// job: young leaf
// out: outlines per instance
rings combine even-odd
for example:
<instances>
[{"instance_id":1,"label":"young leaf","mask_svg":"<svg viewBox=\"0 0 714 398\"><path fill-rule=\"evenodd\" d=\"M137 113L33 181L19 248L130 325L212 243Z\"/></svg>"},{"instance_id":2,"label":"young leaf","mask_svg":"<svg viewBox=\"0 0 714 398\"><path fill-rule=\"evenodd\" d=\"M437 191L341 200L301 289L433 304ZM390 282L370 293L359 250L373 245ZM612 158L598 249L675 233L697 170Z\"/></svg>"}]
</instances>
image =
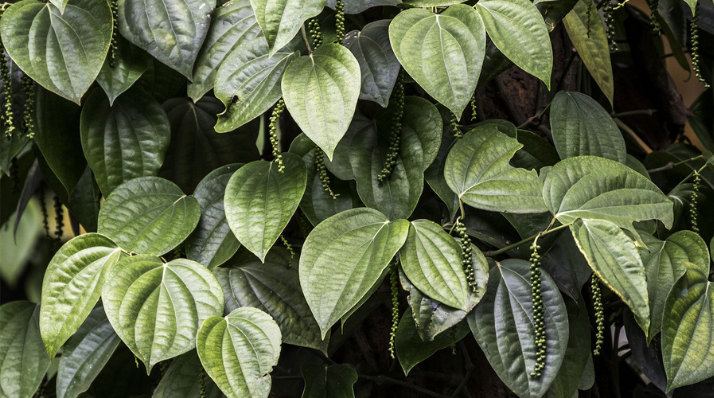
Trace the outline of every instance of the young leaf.
<instances>
[{"instance_id":1,"label":"young leaf","mask_svg":"<svg viewBox=\"0 0 714 398\"><path fill-rule=\"evenodd\" d=\"M304 162L296 155L284 152L283 159L285 170L281 173L276 162L257 161L247 164L234 173L227 184L224 201L226 217L229 225L239 242L263 261L271 248L296 211L305 190L307 174Z\"/></svg>"},{"instance_id":2,"label":"young leaf","mask_svg":"<svg viewBox=\"0 0 714 398\"><path fill-rule=\"evenodd\" d=\"M201 386L200 373L202 370L202 365L196 351L193 350L175 359L163 376L152 397L153 398L201 398ZM223 397L218 387L213 382L209 376L204 375L205 395L203 398L219 398Z\"/></svg>"},{"instance_id":3,"label":"young leaf","mask_svg":"<svg viewBox=\"0 0 714 398\"><path fill-rule=\"evenodd\" d=\"M257 21L270 47L270 56L274 54L281 48L291 41L305 21L316 16L323 10L326 0L250 0Z\"/></svg>"},{"instance_id":4,"label":"young leaf","mask_svg":"<svg viewBox=\"0 0 714 398\"><path fill-rule=\"evenodd\" d=\"M223 318L215 317L206 319L197 334L197 350L202 363L207 373L226 396L230 398L252 397L257 398L267 398L270 392L272 381L269 375L273 366L277 365L280 353L281 335L279 327L271 317L258 309L242 306Z\"/></svg>"},{"instance_id":5,"label":"young leaf","mask_svg":"<svg viewBox=\"0 0 714 398\"><path fill-rule=\"evenodd\" d=\"M186 259L176 259L166 264L156 257L142 254L125 258L110 270L102 294L102 298L107 316L114 329L121 339L146 366L148 375L155 364L182 354L194 348L196 343L196 334L205 319L223 314L224 302L223 292L220 285L213 275L204 267L197 263Z\"/></svg>"},{"instance_id":6,"label":"young leaf","mask_svg":"<svg viewBox=\"0 0 714 398\"><path fill-rule=\"evenodd\" d=\"M533 3L527 0L484 0L476 3L476 9L482 18L489 36L493 42L506 57L526 72L540 79L550 88L553 57L549 35L543 18Z\"/></svg>"},{"instance_id":7,"label":"young leaf","mask_svg":"<svg viewBox=\"0 0 714 398\"><path fill-rule=\"evenodd\" d=\"M215 7L216 0L183 0L179 3L167 2L163 0L118 0L118 7L119 26L121 35L137 46L145 50L162 63L177 71L190 80L193 76L193 66L199 51L208 31L211 20L210 15L211 9Z\"/></svg>"},{"instance_id":8,"label":"young leaf","mask_svg":"<svg viewBox=\"0 0 714 398\"><path fill-rule=\"evenodd\" d=\"M397 57L408 73L429 94L452 111L460 119L474 92L479 78L486 48L486 34L482 18L472 7L464 5L454 5L438 15L425 9L415 8L401 12L394 18L389 28L389 37Z\"/></svg>"},{"instance_id":9,"label":"young leaf","mask_svg":"<svg viewBox=\"0 0 714 398\"><path fill-rule=\"evenodd\" d=\"M503 134L493 125L487 123L468 132L453 147L449 153L444 168L444 174L448 185L460 198L465 203L478 209L514 213L538 213L546 210L541 194L542 184L536 171L516 168L509 165L509 161L522 145L518 141Z\"/></svg>"},{"instance_id":10,"label":"young leaf","mask_svg":"<svg viewBox=\"0 0 714 398\"><path fill-rule=\"evenodd\" d=\"M50 358L54 358L59 349L80 327L99 299L107 273L123 256L121 249L110 239L102 235L91 233L78 236L64 244L51 260L45 273L42 289L42 305L40 311L40 332Z\"/></svg>"},{"instance_id":11,"label":"young leaf","mask_svg":"<svg viewBox=\"0 0 714 398\"><path fill-rule=\"evenodd\" d=\"M109 56L105 61L96 80L105 92L109 100L110 106L112 106L115 100L123 93L133 86L136 81L143 75L152 64L152 59L147 53L130 43L120 35L117 35L117 47L115 51L114 62L114 67L111 66Z\"/></svg>"},{"instance_id":12,"label":"young leaf","mask_svg":"<svg viewBox=\"0 0 714 398\"><path fill-rule=\"evenodd\" d=\"M62 13L54 4L38 2L33 0L24 0L11 6L4 12L0 25L0 33L5 47L15 63L34 80L47 89L69 100L79 104L83 95L91 85L99 73L109 49L112 33L112 14L108 2L92 0L70 0Z\"/></svg>"},{"instance_id":13,"label":"young leaf","mask_svg":"<svg viewBox=\"0 0 714 398\"><path fill-rule=\"evenodd\" d=\"M324 337L332 326L358 302L370 289L405 241L408 233L409 223L405 220L390 221L379 211L367 208L359 208L342 212L320 223L310 234L305 241L300 259L299 273L302 290Z\"/></svg>"},{"instance_id":14,"label":"young leaf","mask_svg":"<svg viewBox=\"0 0 714 398\"><path fill-rule=\"evenodd\" d=\"M105 202L99 213L98 231L111 239L125 250L146 254L162 255L179 245L195 228L200 218L200 205L195 198L186 195L172 182L156 177L140 177L127 182L115 189Z\"/></svg>"},{"instance_id":15,"label":"young leaf","mask_svg":"<svg viewBox=\"0 0 714 398\"><path fill-rule=\"evenodd\" d=\"M354 114L360 91L361 72L359 63L351 52L340 44L325 44L309 55L300 57L290 63L282 78L282 91L286 107L295 121L306 135L322 149L331 161L336 145L344 135Z\"/></svg>"},{"instance_id":16,"label":"young leaf","mask_svg":"<svg viewBox=\"0 0 714 398\"><path fill-rule=\"evenodd\" d=\"M342 364L326 366L313 363L305 363L302 367L302 372L305 382L305 386L302 394L302 398L325 398L329 397L340 398L355 398L353 387L358 379L358 374L350 365Z\"/></svg>"}]
</instances>

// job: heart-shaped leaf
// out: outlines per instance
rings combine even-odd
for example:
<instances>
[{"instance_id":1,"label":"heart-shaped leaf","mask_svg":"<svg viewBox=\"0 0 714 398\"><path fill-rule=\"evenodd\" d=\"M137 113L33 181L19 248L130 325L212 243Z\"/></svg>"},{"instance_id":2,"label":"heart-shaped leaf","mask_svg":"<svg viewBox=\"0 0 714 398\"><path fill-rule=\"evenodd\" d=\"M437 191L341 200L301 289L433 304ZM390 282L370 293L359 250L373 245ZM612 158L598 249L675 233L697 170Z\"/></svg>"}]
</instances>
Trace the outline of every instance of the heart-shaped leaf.
<instances>
[{"instance_id":1,"label":"heart-shaped leaf","mask_svg":"<svg viewBox=\"0 0 714 398\"><path fill-rule=\"evenodd\" d=\"M90 95L82 111L80 131L83 151L100 189L104 196L108 196L115 188L125 182L138 177L155 176L163 163L171 135L169 121L160 104L150 96L138 90L132 90L119 97L114 106L110 104L102 90L96 88Z\"/></svg>"},{"instance_id":2,"label":"heart-shaped leaf","mask_svg":"<svg viewBox=\"0 0 714 398\"><path fill-rule=\"evenodd\" d=\"M460 119L473 94L479 79L486 48L486 33L483 20L472 6L454 5L439 14L421 8L409 9L398 14L389 26L389 37L396 56L409 74L431 96L445 106Z\"/></svg>"},{"instance_id":3,"label":"heart-shaped leaf","mask_svg":"<svg viewBox=\"0 0 714 398\"><path fill-rule=\"evenodd\" d=\"M153 398L194 398L202 396L202 390L204 393L203 398L219 398L223 397L221 391L209 377L201 376L202 369L202 365L198 356L197 351L193 350L175 359L163 376L152 397Z\"/></svg>"},{"instance_id":4,"label":"heart-shaped leaf","mask_svg":"<svg viewBox=\"0 0 714 398\"><path fill-rule=\"evenodd\" d=\"M99 73L109 49L112 33L112 14L108 2L92 0L70 0L62 12L54 4L38 2L33 0L24 0L14 4L6 10L0 23L0 33L5 47L15 63L34 80L47 89L65 98L78 104Z\"/></svg>"},{"instance_id":5,"label":"heart-shaped leaf","mask_svg":"<svg viewBox=\"0 0 714 398\"><path fill-rule=\"evenodd\" d=\"M108 96L110 105L123 93L133 86L136 81L143 75L152 64L152 59L147 53L130 43L120 35L117 35L117 48L115 49L114 64L112 68L109 56L105 61L97 78L97 82Z\"/></svg>"},{"instance_id":6,"label":"heart-shaped leaf","mask_svg":"<svg viewBox=\"0 0 714 398\"><path fill-rule=\"evenodd\" d=\"M305 363L302 367L302 372L305 382L302 398L325 398L329 397L340 398L355 398L353 387L358 379L358 374L351 366L346 364L332 365L328 366L312 363Z\"/></svg>"},{"instance_id":7,"label":"heart-shaped leaf","mask_svg":"<svg viewBox=\"0 0 714 398\"><path fill-rule=\"evenodd\" d=\"M286 107L303 132L324 151L328 158L332 159L335 148L347 130L355 110L360 91L361 73L359 63L348 49L338 44L325 44L309 55L300 57L291 62L285 71L282 80L282 91Z\"/></svg>"},{"instance_id":8,"label":"heart-shaped leaf","mask_svg":"<svg viewBox=\"0 0 714 398\"><path fill-rule=\"evenodd\" d=\"M230 179L227 186L224 200L226 217L229 225L239 242L263 261L271 248L289 222L298 207L306 186L307 173L304 162L296 155L284 152L283 156L284 172L279 172L277 162L254 161L240 168Z\"/></svg>"},{"instance_id":9,"label":"heart-shaped leaf","mask_svg":"<svg viewBox=\"0 0 714 398\"><path fill-rule=\"evenodd\" d=\"M175 357L193 349L196 343L196 334L205 319L223 314L224 300L222 288L211 272L198 263L185 259L177 259L165 264L157 257L141 254L123 259L109 273L102 294L102 298L107 316L116 332L122 340L145 365L149 374L153 366L161 361Z\"/></svg>"},{"instance_id":10,"label":"heart-shaped leaf","mask_svg":"<svg viewBox=\"0 0 714 398\"><path fill-rule=\"evenodd\" d=\"M306 20L316 16L323 10L326 0L251 0L251 4L257 21L270 47L270 56L274 54L281 48L291 41Z\"/></svg>"},{"instance_id":11,"label":"heart-shaped leaf","mask_svg":"<svg viewBox=\"0 0 714 398\"><path fill-rule=\"evenodd\" d=\"M310 234L305 241L300 259L299 273L302 290L324 337L332 326L345 314L358 303L374 284L407 238L409 223L405 220L390 221L379 211L367 208L359 208L342 212L320 223Z\"/></svg>"},{"instance_id":12,"label":"heart-shaped leaf","mask_svg":"<svg viewBox=\"0 0 714 398\"><path fill-rule=\"evenodd\" d=\"M210 12L215 6L217 0L184 0L168 2L161 0L118 0L118 8L119 28L122 35L135 45L145 50L164 64L179 72L191 81L193 74L193 67L203 42L208 32L211 21Z\"/></svg>"},{"instance_id":13,"label":"heart-shaped leaf","mask_svg":"<svg viewBox=\"0 0 714 398\"><path fill-rule=\"evenodd\" d=\"M197 350L205 371L228 398L240 398L244 397L263 398L269 396L272 381L269 375L273 366L277 365L280 353L281 335L279 327L269 315L255 308L243 307L235 310L225 317L211 317L204 322L197 335Z\"/></svg>"},{"instance_id":14,"label":"heart-shaped leaf","mask_svg":"<svg viewBox=\"0 0 714 398\"><path fill-rule=\"evenodd\" d=\"M542 184L536 172L510 166L509 161L523 145L502 133L493 124L485 124L466 133L453 147L449 153L444 168L444 174L448 185L460 198L464 203L479 209L512 213L535 213L545 211L542 195Z\"/></svg>"},{"instance_id":15,"label":"heart-shaped leaf","mask_svg":"<svg viewBox=\"0 0 714 398\"><path fill-rule=\"evenodd\" d=\"M62 346L80 327L99 299L107 273L121 258L123 254L120 248L108 238L102 235L91 233L76 237L64 244L51 260L45 273L42 289L42 304L40 312L40 329L44 343L50 358L54 358L57 352Z\"/></svg>"},{"instance_id":16,"label":"heart-shaped leaf","mask_svg":"<svg viewBox=\"0 0 714 398\"><path fill-rule=\"evenodd\" d=\"M111 193L99 212L98 231L117 243L123 249L139 253L160 255L168 252L180 244L195 228L200 218L200 205L196 199L186 195L172 182L156 177L142 177L125 182Z\"/></svg>"}]
</instances>

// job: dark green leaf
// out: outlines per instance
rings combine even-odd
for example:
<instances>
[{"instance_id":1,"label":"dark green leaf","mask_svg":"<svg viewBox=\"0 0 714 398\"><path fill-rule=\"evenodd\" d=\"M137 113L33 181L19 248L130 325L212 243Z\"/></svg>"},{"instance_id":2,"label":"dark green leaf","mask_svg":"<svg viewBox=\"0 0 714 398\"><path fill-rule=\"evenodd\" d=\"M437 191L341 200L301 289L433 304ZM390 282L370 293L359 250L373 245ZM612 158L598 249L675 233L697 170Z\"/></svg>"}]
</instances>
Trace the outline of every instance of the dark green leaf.
<instances>
[{"instance_id":1,"label":"dark green leaf","mask_svg":"<svg viewBox=\"0 0 714 398\"><path fill-rule=\"evenodd\" d=\"M97 82L106 93L111 106L117 98L131 87L146 71L152 63L152 59L142 50L130 43L120 35L117 35L117 47L115 51L114 63L114 67L111 66L109 56L105 61L97 78Z\"/></svg>"},{"instance_id":2,"label":"dark green leaf","mask_svg":"<svg viewBox=\"0 0 714 398\"><path fill-rule=\"evenodd\" d=\"M358 373L349 365L343 364L327 366L310 363L305 363L302 367L302 373L305 380L305 387L303 391L302 398L355 398L353 387L358 379Z\"/></svg>"},{"instance_id":3,"label":"dark green leaf","mask_svg":"<svg viewBox=\"0 0 714 398\"><path fill-rule=\"evenodd\" d=\"M572 398L577 395L578 386L582 377L590 357L591 343L589 337L591 330L588 314L584 301L577 302L569 301L566 304L568 315L569 335L568 344L563 362L559 372L545 397L562 398Z\"/></svg>"},{"instance_id":4,"label":"dark green leaf","mask_svg":"<svg viewBox=\"0 0 714 398\"><path fill-rule=\"evenodd\" d=\"M153 398L219 398L223 397L219 389L207 375L203 375L205 386L205 396L201 392L201 377L202 365L196 351L193 350L175 359L163 376L152 397Z\"/></svg>"}]
</instances>

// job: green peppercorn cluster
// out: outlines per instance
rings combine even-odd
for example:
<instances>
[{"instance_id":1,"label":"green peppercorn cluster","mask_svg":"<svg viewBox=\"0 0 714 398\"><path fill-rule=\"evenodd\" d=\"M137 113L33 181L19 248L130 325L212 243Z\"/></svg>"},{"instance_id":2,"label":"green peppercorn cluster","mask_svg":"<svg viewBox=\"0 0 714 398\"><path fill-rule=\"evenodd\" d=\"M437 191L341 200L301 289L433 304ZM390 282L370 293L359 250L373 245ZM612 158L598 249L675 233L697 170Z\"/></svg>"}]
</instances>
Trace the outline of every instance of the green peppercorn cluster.
<instances>
[{"instance_id":1,"label":"green peppercorn cluster","mask_svg":"<svg viewBox=\"0 0 714 398\"><path fill-rule=\"evenodd\" d=\"M342 43L344 39L345 35L345 20L344 5L341 0L337 0L335 5L336 15L336 39L338 43Z\"/></svg>"},{"instance_id":2,"label":"green peppercorn cluster","mask_svg":"<svg viewBox=\"0 0 714 398\"><path fill-rule=\"evenodd\" d=\"M109 63L110 67L113 68L115 67L115 62L117 49L118 21L118 0L111 0L110 4L111 8L113 24L113 28L111 41Z\"/></svg>"},{"instance_id":3,"label":"green peppercorn cluster","mask_svg":"<svg viewBox=\"0 0 714 398\"><path fill-rule=\"evenodd\" d=\"M546 362L546 338L545 321L543 309L543 298L541 288L542 284L540 267L541 263L541 257L538 251L542 247L534 243L530 248L532 252L530 259L530 279L533 307L533 315L535 332L536 354L536 364L534 369L529 376L534 377L540 377Z\"/></svg>"},{"instance_id":4,"label":"green peppercorn cluster","mask_svg":"<svg viewBox=\"0 0 714 398\"><path fill-rule=\"evenodd\" d=\"M205 369L201 365L199 372L200 395L200 398L206 398L207 396L207 391L205 378L206 374L205 373Z\"/></svg>"},{"instance_id":5,"label":"green peppercorn cluster","mask_svg":"<svg viewBox=\"0 0 714 398\"><path fill-rule=\"evenodd\" d=\"M463 134L459 127L459 126L456 114L452 114L452 116L450 120L450 123L452 127L453 135L455 138L459 139L463 137Z\"/></svg>"},{"instance_id":6,"label":"green peppercorn cluster","mask_svg":"<svg viewBox=\"0 0 714 398\"><path fill-rule=\"evenodd\" d=\"M477 112L476 94L474 93L470 101L471 111L471 115L470 119L472 122L477 120L478 113Z\"/></svg>"},{"instance_id":7,"label":"green peppercorn cluster","mask_svg":"<svg viewBox=\"0 0 714 398\"><path fill-rule=\"evenodd\" d=\"M699 44L699 31L698 27L699 9L699 2L697 2L694 11L693 16L690 23L690 27L691 45L690 52L692 60L692 66L694 70L695 74L699 81L704 83L704 86L708 88L710 86L701 75L700 63Z\"/></svg>"},{"instance_id":8,"label":"green peppercorn cluster","mask_svg":"<svg viewBox=\"0 0 714 398\"><path fill-rule=\"evenodd\" d=\"M612 51L617 51L618 47L615 38L614 13L614 9L611 0L604 0L603 10L605 19L606 29L606 33L611 50Z\"/></svg>"},{"instance_id":9,"label":"green peppercorn cluster","mask_svg":"<svg viewBox=\"0 0 714 398\"><path fill-rule=\"evenodd\" d=\"M327 173L326 167L324 161L324 153L320 147L316 146L315 159L316 170L319 175L320 180L324 191L329 194L334 201L340 194L335 194L332 190L330 186L330 179Z\"/></svg>"},{"instance_id":10,"label":"green peppercorn cluster","mask_svg":"<svg viewBox=\"0 0 714 398\"><path fill-rule=\"evenodd\" d=\"M593 304L595 311L596 333L596 340L595 347L592 354L596 356L601 352L604 341L605 320L604 317L604 307L602 301L602 295L599 283L599 279L594 273L591 279L591 287Z\"/></svg>"},{"instance_id":11,"label":"green peppercorn cluster","mask_svg":"<svg viewBox=\"0 0 714 398\"><path fill-rule=\"evenodd\" d=\"M590 38L591 36L592 17L593 11L595 4L594 5L594 0L590 0L587 5L587 24L586 22L587 30L587 38Z\"/></svg>"},{"instance_id":12,"label":"green peppercorn cluster","mask_svg":"<svg viewBox=\"0 0 714 398\"><path fill-rule=\"evenodd\" d=\"M4 113L2 116L2 120L5 126L5 133L8 138L11 137L15 128L13 119L14 117L12 106L12 81L8 65L9 60L6 54L4 45L0 37L0 53L3 55L0 63L0 78L2 78L4 89ZM0 8L0 17L1 19L4 12L4 8Z\"/></svg>"},{"instance_id":13,"label":"green peppercorn cluster","mask_svg":"<svg viewBox=\"0 0 714 398\"><path fill-rule=\"evenodd\" d=\"M690 207L689 209L691 225L691 230L696 233L699 233L698 222L698 214L697 207L699 194L701 183L701 178L699 172L695 171L694 173L692 190Z\"/></svg>"},{"instance_id":14,"label":"green peppercorn cluster","mask_svg":"<svg viewBox=\"0 0 714 398\"><path fill-rule=\"evenodd\" d=\"M56 241L60 241L63 233L64 225L64 211L63 206L58 196L55 195L54 198L55 222L56 222L55 235Z\"/></svg>"},{"instance_id":15,"label":"green peppercorn cluster","mask_svg":"<svg viewBox=\"0 0 714 398\"><path fill-rule=\"evenodd\" d=\"M45 232L45 236L47 239L51 239L48 217L48 213L46 204L45 199L46 199L44 186L40 185L38 189L38 195L40 203L41 212L43 217L43 225Z\"/></svg>"},{"instance_id":16,"label":"green peppercorn cluster","mask_svg":"<svg viewBox=\"0 0 714 398\"><path fill-rule=\"evenodd\" d=\"M401 132L402 128L402 121L404 109L404 97L403 72L400 71L397 80L393 94L394 113L392 117L389 141L389 148L386 156L385 165L377 177L378 182L381 183L388 179L392 172L396 164L399 153Z\"/></svg>"},{"instance_id":17,"label":"green peppercorn cluster","mask_svg":"<svg viewBox=\"0 0 714 398\"><path fill-rule=\"evenodd\" d=\"M23 121L25 132L28 138L33 139L35 134L34 118L33 117L35 109L35 87L34 82L27 74L23 74L22 79L22 85L25 96L25 101L23 113Z\"/></svg>"},{"instance_id":18,"label":"green peppercorn cluster","mask_svg":"<svg viewBox=\"0 0 714 398\"><path fill-rule=\"evenodd\" d=\"M285 237L281 234L280 237L281 240L290 254L291 261L291 263L294 258L296 254L294 250L290 244Z\"/></svg>"},{"instance_id":19,"label":"green peppercorn cluster","mask_svg":"<svg viewBox=\"0 0 714 398\"><path fill-rule=\"evenodd\" d=\"M459 236L460 240L461 254L462 266L464 270L468 285L475 294L477 290L477 285L474 274L472 252L471 240L467 233L467 229L459 217L455 222L455 229Z\"/></svg>"},{"instance_id":20,"label":"green peppercorn cluster","mask_svg":"<svg viewBox=\"0 0 714 398\"><path fill-rule=\"evenodd\" d=\"M269 136L270 142L272 146L272 153L274 157L275 161L278 165L278 172L283 173L285 168L283 162L282 155L279 146L279 141L277 135L277 123L285 108L284 100L280 98L275 106L273 110L270 118L269 129Z\"/></svg>"},{"instance_id":21,"label":"green peppercorn cluster","mask_svg":"<svg viewBox=\"0 0 714 398\"><path fill-rule=\"evenodd\" d=\"M391 304L391 324L389 344L389 350L390 356L393 360L395 357L395 339L399 321L398 285L398 261L395 257L393 261L390 272L390 282Z\"/></svg>"},{"instance_id":22,"label":"green peppercorn cluster","mask_svg":"<svg viewBox=\"0 0 714 398\"><path fill-rule=\"evenodd\" d=\"M317 18L312 18L308 23L308 28L310 35L312 39L312 50L315 50L321 46L323 42L323 40L320 26Z\"/></svg>"},{"instance_id":23,"label":"green peppercorn cluster","mask_svg":"<svg viewBox=\"0 0 714 398\"><path fill-rule=\"evenodd\" d=\"M659 3L659 0L648 0L648 5L650 9L650 24L652 28L653 33L660 35L661 33L661 27L657 18L657 11Z\"/></svg>"}]
</instances>

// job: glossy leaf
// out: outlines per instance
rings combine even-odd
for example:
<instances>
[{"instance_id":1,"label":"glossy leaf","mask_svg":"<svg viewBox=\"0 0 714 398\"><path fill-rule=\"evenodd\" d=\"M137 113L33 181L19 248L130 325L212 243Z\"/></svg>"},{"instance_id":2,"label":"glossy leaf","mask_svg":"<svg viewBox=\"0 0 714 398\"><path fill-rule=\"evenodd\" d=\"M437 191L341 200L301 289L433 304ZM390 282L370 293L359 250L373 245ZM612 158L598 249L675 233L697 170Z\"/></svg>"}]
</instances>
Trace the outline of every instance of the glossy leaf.
<instances>
[{"instance_id":1,"label":"glossy leaf","mask_svg":"<svg viewBox=\"0 0 714 398\"><path fill-rule=\"evenodd\" d=\"M80 127L83 151L100 189L104 196L108 196L114 189L123 183L138 177L156 176L164 160L171 136L169 121L160 104L142 92L133 90L119 97L114 105L110 105L103 91L95 88L88 97L87 104L83 107Z\"/></svg>"},{"instance_id":2,"label":"glossy leaf","mask_svg":"<svg viewBox=\"0 0 714 398\"><path fill-rule=\"evenodd\" d=\"M298 207L306 186L307 171L304 164L298 156L288 153L283 153L283 162L285 169L283 173L279 172L277 162L256 161L241 167L229 180L224 198L226 216L229 226L240 243L263 261L271 248L289 222Z\"/></svg>"},{"instance_id":3,"label":"glossy leaf","mask_svg":"<svg viewBox=\"0 0 714 398\"><path fill-rule=\"evenodd\" d=\"M162 0L118 0L118 9L119 27L121 34L131 42L146 51L164 64L179 72L190 80L193 75L193 66L203 42L208 32L211 21L210 14L211 10L215 5L215 0L184 0L169 2Z\"/></svg>"},{"instance_id":4,"label":"glossy leaf","mask_svg":"<svg viewBox=\"0 0 714 398\"><path fill-rule=\"evenodd\" d=\"M571 398L577 394L579 383L590 359L591 351L591 341L588 337L591 332L591 327L588 312L583 301L577 302L569 300L566 303L568 314L569 335L568 344L563 362L559 372L545 397L552 398Z\"/></svg>"},{"instance_id":5,"label":"glossy leaf","mask_svg":"<svg viewBox=\"0 0 714 398\"><path fill-rule=\"evenodd\" d=\"M342 212L320 223L310 234L305 241L300 259L299 273L302 290L324 337L332 326L359 301L375 283L405 241L408 233L409 223L405 220L390 221L379 211L367 208L359 208Z\"/></svg>"},{"instance_id":6,"label":"glossy leaf","mask_svg":"<svg viewBox=\"0 0 714 398\"><path fill-rule=\"evenodd\" d=\"M515 213L538 213L546 210L541 194L542 184L536 172L510 166L509 161L522 145L516 140L500 133L494 125L483 125L467 133L453 146L446 160L444 171L447 184L460 198L465 203L473 207L485 210Z\"/></svg>"},{"instance_id":7,"label":"glossy leaf","mask_svg":"<svg viewBox=\"0 0 714 398\"><path fill-rule=\"evenodd\" d=\"M328 158L332 160L335 147L346 132L355 110L360 91L361 72L359 63L350 51L338 44L324 44L309 55L300 57L291 62L285 71L282 80L282 91L287 110L304 133L324 151ZM291 2L299 0L287 0Z\"/></svg>"},{"instance_id":8,"label":"glossy leaf","mask_svg":"<svg viewBox=\"0 0 714 398\"><path fill-rule=\"evenodd\" d=\"M152 397L153 398L201 398L201 383L205 383L205 394L202 398L219 398L223 397L220 390L210 378L204 375L202 382L200 374L202 370L202 365L196 351L192 350L174 360L163 376Z\"/></svg>"},{"instance_id":9,"label":"glossy leaf","mask_svg":"<svg viewBox=\"0 0 714 398\"><path fill-rule=\"evenodd\" d=\"M114 67L111 66L110 57L107 57L96 80L108 97L110 105L123 93L133 86L136 82L147 70L152 63L151 57L142 50L130 43L120 35L117 35L117 47L115 51L114 62Z\"/></svg>"},{"instance_id":10,"label":"glossy leaf","mask_svg":"<svg viewBox=\"0 0 714 398\"><path fill-rule=\"evenodd\" d=\"M358 379L358 374L350 365L344 364L340 364L327 366L311 363L305 363L302 367L302 372L305 382L305 386L302 394L302 398L355 398L353 387Z\"/></svg>"},{"instance_id":11,"label":"glossy leaf","mask_svg":"<svg viewBox=\"0 0 714 398\"><path fill-rule=\"evenodd\" d=\"M108 2L91 0L69 0L62 13L55 5L31 0L24 0L13 5L6 10L0 23L0 33L5 47L15 63L34 80L47 89L73 102L79 104L83 95L94 81L101 69L109 49L112 33L112 15Z\"/></svg>"},{"instance_id":12,"label":"glossy leaf","mask_svg":"<svg viewBox=\"0 0 714 398\"><path fill-rule=\"evenodd\" d=\"M474 8L466 5L453 5L439 15L422 8L410 9L400 13L394 18L389 28L389 37L397 57L408 73L429 94L452 111L458 120L472 97L478 81L485 53L486 37L484 22Z\"/></svg>"},{"instance_id":13,"label":"glossy leaf","mask_svg":"<svg viewBox=\"0 0 714 398\"><path fill-rule=\"evenodd\" d=\"M450 218L455 218L459 207L459 198L451 189L447 184L444 173L445 162L449 152L457 140L450 129L444 128L443 131L441 144L439 150L435 159L427 169L424 174L425 180L429 186L434 192L445 204L449 212Z\"/></svg>"},{"instance_id":14,"label":"glossy leaf","mask_svg":"<svg viewBox=\"0 0 714 398\"><path fill-rule=\"evenodd\" d=\"M206 372L228 398L240 398L245 397L264 398L269 395L272 383L269 375L273 366L277 365L280 353L281 335L279 327L270 316L255 308L243 307L235 310L225 317L211 317L204 322L197 335L197 351Z\"/></svg>"},{"instance_id":15,"label":"glossy leaf","mask_svg":"<svg viewBox=\"0 0 714 398\"><path fill-rule=\"evenodd\" d=\"M196 199L183 193L175 184L157 177L142 177L127 182L115 189L105 202L99 213L98 231L113 240L123 249L139 253L160 255L168 252L181 243L195 229L200 217L200 205Z\"/></svg>"},{"instance_id":16,"label":"glossy leaf","mask_svg":"<svg viewBox=\"0 0 714 398\"><path fill-rule=\"evenodd\" d=\"M551 105L550 117L554 143L559 154L562 159L578 156L597 156L617 161L624 164L627 160L627 156L624 139L619 129L605 109L593 99L583 93L561 91L555 96Z\"/></svg>"},{"instance_id":17,"label":"glossy leaf","mask_svg":"<svg viewBox=\"0 0 714 398\"><path fill-rule=\"evenodd\" d=\"M102 298L107 316L117 334L122 340L145 365L149 374L153 366L160 362L178 356L195 348L197 331L206 319L223 314L224 305L223 292L220 285L213 275L204 267L197 263L186 259L176 259L166 264L156 257L142 254L125 258L110 270L102 294Z\"/></svg>"},{"instance_id":18,"label":"glossy leaf","mask_svg":"<svg viewBox=\"0 0 714 398\"><path fill-rule=\"evenodd\" d=\"M270 47L270 55L272 55L279 49L289 43L298 32L305 21L316 16L323 10L326 0L250 0L257 21Z\"/></svg>"},{"instance_id":19,"label":"glossy leaf","mask_svg":"<svg viewBox=\"0 0 714 398\"><path fill-rule=\"evenodd\" d=\"M108 238L102 235L92 233L79 236L69 241L54 255L45 273L42 289L42 304L40 312L40 329L44 343L50 358L54 358L59 349L80 327L99 299L107 273L123 256L120 248Z\"/></svg>"}]
</instances>

